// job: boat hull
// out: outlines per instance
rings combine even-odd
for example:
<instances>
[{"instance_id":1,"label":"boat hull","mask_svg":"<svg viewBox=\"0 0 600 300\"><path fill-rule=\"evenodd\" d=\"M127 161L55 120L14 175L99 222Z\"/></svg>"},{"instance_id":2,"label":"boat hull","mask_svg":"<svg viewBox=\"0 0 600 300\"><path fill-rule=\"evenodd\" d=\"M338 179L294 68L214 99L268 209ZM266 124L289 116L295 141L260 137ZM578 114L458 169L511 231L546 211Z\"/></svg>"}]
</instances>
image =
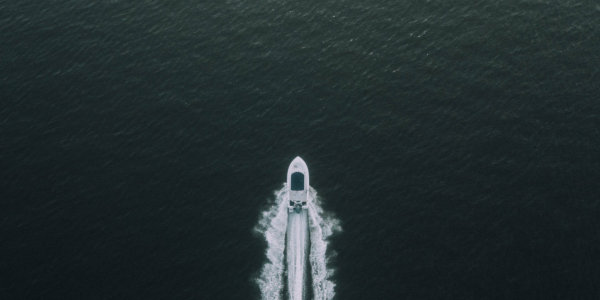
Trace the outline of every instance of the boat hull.
<instances>
[{"instance_id":1,"label":"boat hull","mask_svg":"<svg viewBox=\"0 0 600 300\"><path fill-rule=\"evenodd\" d=\"M300 157L296 157L291 163L288 169L287 176L287 188L289 200L288 207L288 211L298 213L304 210L308 209L308 193L310 185L309 184L309 172L306 163Z\"/></svg>"}]
</instances>

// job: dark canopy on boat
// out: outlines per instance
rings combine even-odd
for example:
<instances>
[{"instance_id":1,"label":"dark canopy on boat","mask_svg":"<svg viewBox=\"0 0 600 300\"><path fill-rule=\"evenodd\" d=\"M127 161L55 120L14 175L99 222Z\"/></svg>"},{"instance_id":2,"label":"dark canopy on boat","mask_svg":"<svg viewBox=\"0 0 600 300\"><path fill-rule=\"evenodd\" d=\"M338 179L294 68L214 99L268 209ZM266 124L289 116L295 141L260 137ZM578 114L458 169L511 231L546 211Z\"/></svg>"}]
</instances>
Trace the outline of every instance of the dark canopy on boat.
<instances>
[{"instance_id":1,"label":"dark canopy on boat","mask_svg":"<svg viewBox=\"0 0 600 300\"><path fill-rule=\"evenodd\" d=\"M291 190L298 191L303 190L304 188L304 174L299 172L296 172L291 174Z\"/></svg>"}]
</instances>

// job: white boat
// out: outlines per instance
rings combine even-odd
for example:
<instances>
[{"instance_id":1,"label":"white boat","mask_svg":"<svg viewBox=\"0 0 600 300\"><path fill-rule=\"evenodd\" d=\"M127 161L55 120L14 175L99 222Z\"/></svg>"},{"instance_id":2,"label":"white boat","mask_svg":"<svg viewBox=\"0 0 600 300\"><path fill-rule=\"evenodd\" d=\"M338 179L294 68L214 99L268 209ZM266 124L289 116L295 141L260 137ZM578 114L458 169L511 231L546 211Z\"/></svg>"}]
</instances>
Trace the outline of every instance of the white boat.
<instances>
[{"instance_id":1,"label":"white boat","mask_svg":"<svg viewBox=\"0 0 600 300\"><path fill-rule=\"evenodd\" d=\"M300 157L296 157L291 163L288 169L287 176L287 187L289 198L288 212L300 212L305 209L308 209L309 172L306 163Z\"/></svg>"}]
</instances>

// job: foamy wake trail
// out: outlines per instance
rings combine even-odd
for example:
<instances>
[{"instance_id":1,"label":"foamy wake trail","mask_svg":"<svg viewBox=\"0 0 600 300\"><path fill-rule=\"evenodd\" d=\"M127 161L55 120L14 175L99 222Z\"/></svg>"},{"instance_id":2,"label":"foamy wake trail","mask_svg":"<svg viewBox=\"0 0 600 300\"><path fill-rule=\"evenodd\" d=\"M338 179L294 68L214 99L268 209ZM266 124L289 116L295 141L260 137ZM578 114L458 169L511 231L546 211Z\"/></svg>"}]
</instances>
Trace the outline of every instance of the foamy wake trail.
<instances>
[{"instance_id":1,"label":"foamy wake trail","mask_svg":"<svg viewBox=\"0 0 600 300\"><path fill-rule=\"evenodd\" d=\"M334 291L335 285L330 279L334 272L333 268L328 268L328 258L327 254L328 238L334 234L341 231L340 222L334 215L323 210L320 205L320 199L314 189L310 187L310 194L311 200L308 206L309 223L311 246L309 259L311 265L312 283L314 300L326 300L333 299L335 293Z\"/></svg>"},{"instance_id":2,"label":"foamy wake trail","mask_svg":"<svg viewBox=\"0 0 600 300\"><path fill-rule=\"evenodd\" d=\"M275 192L275 200L269 208L263 212L255 230L264 237L267 243L266 261L256 281L260 289L263 300L277 300L282 299L284 294L294 297L299 295L298 291L305 295L303 279L309 278L299 270L306 270L304 251L301 255L291 254L288 250L288 290L283 294L285 262L286 233L288 222L287 202L288 202L285 184L283 188ZM327 254L333 255L327 251L328 237L342 230L338 220L332 215L321 208L320 201L315 190L311 187L309 193L308 221L310 244L309 262L311 266L312 290L315 300L326 300L331 299L335 296L334 289L335 285L332 281L333 269L327 266L328 258ZM302 233L298 232L291 243L292 251L299 251L306 246ZM306 216L299 213L297 221L291 221L305 224L296 224L295 229L306 228ZM290 257L296 257L295 262L289 262Z\"/></svg>"},{"instance_id":3,"label":"foamy wake trail","mask_svg":"<svg viewBox=\"0 0 600 300\"><path fill-rule=\"evenodd\" d=\"M283 197L286 195L285 187L275 193L275 201L269 209L263 212L258 224L255 229L259 234L263 235L267 243L266 258L267 259L257 280L263 300L276 300L281 299L281 295L283 283L285 236L287 225L287 207Z\"/></svg>"},{"instance_id":4,"label":"foamy wake trail","mask_svg":"<svg viewBox=\"0 0 600 300\"><path fill-rule=\"evenodd\" d=\"M286 247L287 255L288 294L291 300L304 300L306 293L305 288L307 276L306 277L308 248L308 221L306 209L304 210L299 213L295 213L288 214L287 235L287 243Z\"/></svg>"}]
</instances>

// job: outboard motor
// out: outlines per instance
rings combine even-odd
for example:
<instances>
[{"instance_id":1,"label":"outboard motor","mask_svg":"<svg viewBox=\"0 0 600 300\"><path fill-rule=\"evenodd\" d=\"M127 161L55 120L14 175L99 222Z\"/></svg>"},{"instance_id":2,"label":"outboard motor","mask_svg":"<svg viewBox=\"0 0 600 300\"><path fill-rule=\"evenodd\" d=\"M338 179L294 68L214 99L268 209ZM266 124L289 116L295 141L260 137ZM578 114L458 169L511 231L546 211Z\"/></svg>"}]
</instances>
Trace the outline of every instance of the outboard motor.
<instances>
[{"instance_id":1,"label":"outboard motor","mask_svg":"<svg viewBox=\"0 0 600 300\"><path fill-rule=\"evenodd\" d=\"M297 213L300 213L302 210L302 205L300 203L296 203L294 207L294 211Z\"/></svg>"}]
</instances>

